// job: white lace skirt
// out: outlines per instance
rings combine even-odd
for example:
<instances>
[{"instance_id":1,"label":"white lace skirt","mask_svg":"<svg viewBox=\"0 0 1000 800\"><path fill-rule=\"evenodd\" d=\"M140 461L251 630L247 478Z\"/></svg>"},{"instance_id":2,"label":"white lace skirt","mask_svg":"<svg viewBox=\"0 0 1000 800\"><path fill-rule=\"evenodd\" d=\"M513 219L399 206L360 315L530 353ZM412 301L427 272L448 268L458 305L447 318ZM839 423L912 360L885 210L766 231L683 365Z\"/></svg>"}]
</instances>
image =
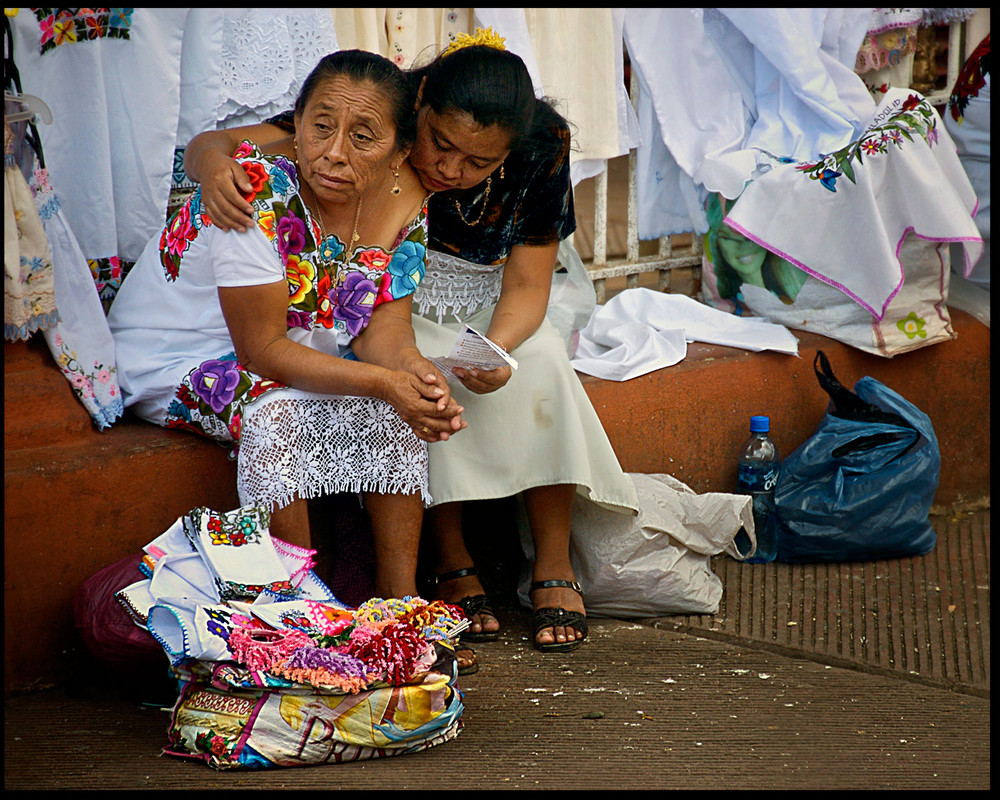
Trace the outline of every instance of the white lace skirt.
<instances>
[{"instance_id":1,"label":"white lace skirt","mask_svg":"<svg viewBox=\"0 0 1000 800\"><path fill-rule=\"evenodd\" d=\"M429 445L431 504L508 497L532 487L561 484L575 484L580 495L613 510L629 513L639 510L634 485L621 468L602 425L567 356L564 340L546 319L540 329L511 353L520 364L507 385L492 394L476 395L457 383L451 384L453 395L464 408L468 428L443 441ZM450 313L442 323L414 314L413 323L418 347L425 356L448 355L461 326ZM480 332L486 332L494 309L492 305L462 319Z\"/></svg>"},{"instance_id":2,"label":"white lace skirt","mask_svg":"<svg viewBox=\"0 0 1000 800\"><path fill-rule=\"evenodd\" d=\"M238 455L238 491L241 504L284 507L296 497L310 498L339 492L368 492L386 494L420 494L426 505L432 501L428 488L428 448L389 404L375 398L311 394L293 389L274 389L244 408Z\"/></svg>"}]
</instances>

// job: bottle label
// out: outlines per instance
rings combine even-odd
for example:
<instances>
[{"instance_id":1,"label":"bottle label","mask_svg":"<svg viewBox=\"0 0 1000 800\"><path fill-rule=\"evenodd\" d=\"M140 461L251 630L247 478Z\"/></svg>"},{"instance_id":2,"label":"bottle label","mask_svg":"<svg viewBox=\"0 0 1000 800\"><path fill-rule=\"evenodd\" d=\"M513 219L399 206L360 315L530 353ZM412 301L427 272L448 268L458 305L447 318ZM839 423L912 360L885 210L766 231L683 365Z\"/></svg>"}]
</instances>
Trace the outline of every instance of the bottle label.
<instances>
[{"instance_id":1,"label":"bottle label","mask_svg":"<svg viewBox=\"0 0 1000 800\"><path fill-rule=\"evenodd\" d=\"M738 468L738 491L745 494L765 492L769 493L774 491L778 477L778 467L775 463L761 462L755 463L739 463Z\"/></svg>"}]
</instances>

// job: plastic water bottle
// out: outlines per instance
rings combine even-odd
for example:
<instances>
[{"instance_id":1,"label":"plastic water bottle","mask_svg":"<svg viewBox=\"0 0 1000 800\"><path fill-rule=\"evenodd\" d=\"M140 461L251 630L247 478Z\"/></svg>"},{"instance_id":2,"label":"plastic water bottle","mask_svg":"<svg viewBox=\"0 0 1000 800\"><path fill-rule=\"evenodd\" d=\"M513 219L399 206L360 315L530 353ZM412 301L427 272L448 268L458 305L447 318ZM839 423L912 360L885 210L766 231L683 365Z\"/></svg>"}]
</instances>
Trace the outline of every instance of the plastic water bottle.
<instances>
[{"instance_id":1,"label":"plastic water bottle","mask_svg":"<svg viewBox=\"0 0 1000 800\"><path fill-rule=\"evenodd\" d=\"M768 416L752 416L750 420L751 435L739 451L738 460L738 493L752 495L757 545L755 554L745 559L745 563L765 563L773 561L777 554L777 527L775 519L774 493L779 474L780 462L778 450L769 436L770 424ZM749 536L741 528L736 542L741 552L746 552L750 546Z\"/></svg>"}]
</instances>

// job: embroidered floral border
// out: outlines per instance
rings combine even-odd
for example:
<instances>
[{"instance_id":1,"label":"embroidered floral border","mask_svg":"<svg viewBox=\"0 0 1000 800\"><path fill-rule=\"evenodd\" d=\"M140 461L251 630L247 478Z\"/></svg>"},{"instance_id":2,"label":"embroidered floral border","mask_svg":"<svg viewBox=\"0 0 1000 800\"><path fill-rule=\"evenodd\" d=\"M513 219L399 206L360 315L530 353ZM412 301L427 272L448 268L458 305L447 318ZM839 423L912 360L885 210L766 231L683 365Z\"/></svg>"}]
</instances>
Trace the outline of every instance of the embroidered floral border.
<instances>
[{"instance_id":1,"label":"embroidered floral border","mask_svg":"<svg viewBox=\"0 0 1000 800\"><path fill-rule=\"evenodd\" d=\"M134 8L33 8L40 30L40 54L44 54L59 46L104 38L129 40Z\"/></svg>"},{"instance_id":2,"label":"embroidered floral border","mask_svg":"<svg viewBox=\"0 0 1000 800\"><path fill-rule=\"evenodd\" d=\"M900 106L886 110L892 113L885 121L874 125L856 140L838 151L821 157L816 161L797 164L796 168L812 180L818 180L829 191L836 192L836 182L842 176L855 183L855 168L863 165L863 158L887 153L891 145L901 149L906 141L914 142L914 135L920 135L931 148L939 141L935 110L927 100L912 93ZM788 158L778 158L781 163L797 163Z\"/></svg>"}]
</instances>

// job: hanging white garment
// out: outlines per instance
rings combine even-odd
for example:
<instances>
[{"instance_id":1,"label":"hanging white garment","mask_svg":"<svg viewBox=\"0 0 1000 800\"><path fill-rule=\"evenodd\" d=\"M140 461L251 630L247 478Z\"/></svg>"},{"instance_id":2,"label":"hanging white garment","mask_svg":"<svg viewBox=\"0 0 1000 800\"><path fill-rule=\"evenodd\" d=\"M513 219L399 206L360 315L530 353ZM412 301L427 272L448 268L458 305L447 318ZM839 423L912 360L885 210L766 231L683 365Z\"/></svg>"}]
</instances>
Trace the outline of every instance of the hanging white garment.
<instances>
[{"instance_id":1,"label":"hanging white garment","mask_svg":"<svg viewBox=\"0 0 1000 800\"><path fill-rule=\"evenodd\" d=\"M771 170L751 183L724 220L727 225L824 282L841 290L880 320L890 301L903 287L903 268L899 259L903 242L911 232L924 241L961 242L965 244L965 277L980 256L984 245L972 219L978 200L956 153L956 148L935 109L912 90L892 89L887 93L863 135L849 147L806 162L776 163Z\"/></svg>"},{"instance_id":2,"label":"hanging white garment","mask_svg":"<svg viewBox=\"0 0 1000 800\"><path fill-rule=\"evenodd\" d=\"M615 30L611 8L527 8L525 14L545 94L574 128L574 148L571 154L571 163L584 159L604 160L620 155L615 78L622 73L615 63Z\"/></svg>"},{"instance_id":3,"label":"hanging white garment","mask_svg":"<svg viewBox=\"0 0 1000 800\"><path fill-rule=\"evenodd\" d=\"M11 20L16 59L25 92L39 96L54 110L54 122L39 130L48 171L59 192L65 216L87 259L118 258L135 261L150 237L162 228L171 182L173 156L180 101L180 58L187 8L117 9L107 22L104 35L89 38L75 34L76 16L52 20L52 9L23 9Z\"/></svg>"},{"instance_id":4,"label":"hanging white garment","mask_svg":"<svg viewBox=\"0 0 1000 800\"><path fill-rule=\"evenodd\" d=\"M33 195L14 154L15 136L5 121L4 132L4 146L4 339L10 341L26 340L38 330L45 330L57 324L59 319L52 256L42 222L35 206Z\"/></svg>"},{"instance_id":5,"label":"hanging white garment","mask_svg":"<svg viewBox=\"0 0 1000 800\"><path fill-rule=\"evenodd\" d=\"M854 55L867 27L868 9L627 9L625 33L629 53L640 80L639 120L644 139L639 151L639 236L644 239L680 231L694 199L704 199L706 189L734 199L752 176L759 159L754 147L783 156L830 151L851 141L875 107L861 79L852 72ZM706 231L708 221L698 212L687 230Z\"/></svg>"},{"instance_id":6,"label":"hanging white garment","mask_svg":"<svg viewBox=\"0 0 1000 800\"><path fill-rule=\"evenodd\" d=\"M628 52L640 85L638 113L642 142L638 150L638 232L641 240L692 230L703 232L709 227L701 207L701 187L736 197L756 167L755 156L744 147L754 109L752 87L744 78L753 59L749 45L722 19L711 32L701 9L629 8L624 13L624 33Z\"/></svg>"},{"instance_id":7,"label":"hanging white garment","mask_svg":"<svg viewBox=\"0 0 1000 800\"><path fill-rule=\"evenodd\" d=\"M616 8L611 9L612 17L614 52L613 62L614 66L615 116L618 135L617 156L625 155L639 146L642 140L637 115L626 86L624 71L624 51L623 32L625 17L625 9ZM596 176L605 168L606 160L598 158L591 158L585 154L571 161L571 181L574 186L583 180Z\"/></svg>"},{"instance_id":8,"label":"hanging white garment","mask_svg":"<svg viewBox=\"0 0 1000 800\"><path fill-rule=\"evenodd\" d=\"M342 49L359 49L384 55L403 69L429 62L461 33L471 33L472 8L367 8L339 7L332 10L338 40Z\"/></svg>"},{"instance_id":9,"label":"hanging white garment","mask_svg":"<svg viewBox=\"0 0 1000 800\"><path fill-rule=\"evenodd\" d=\"M192 8L189 13L183 38L180 68L180 107L176 141L177 147L185 147L194 136L201 132L214 129L217 123L222 91L223 34L224 10L217 8Z\"/></svg>"},{"instance_id":10,"label":"hanging white garment","mask_svg":"<svg viewBox=\"0 0 1000 800\"><path fill-rule=\"evenodd\" d=\"M859 134L875 109L875 103L860 77L854 72L855 58L869 23L868 9L788 8L719 9L746 37L754 49L755 94L758 116L746 144L780 156L802 160L843 147Z\"/></svg>"},{"instance_id":11,"label":"hanging white garment","mask_svg":"<svg viewBox=\"0 0 1000 800\"><path fill-rule=\"evenodd\" d=\"M969 280L979 288L990 291L990 131L991 81L990 72L982 74L983 84L969 100L957 121L953 113L954 107L951 103L943 115L945 128L957 145L958 156L976 194L978 201L975 223L984 242L984 253L968 276ZM953 271L958 273L963 262L955 257L953 248Z\"/></svg>"},{"instance_id":12,"label":"hanging white garment","mask_svg":"<svg viewBox=\"0 0 1000 800\"><path fill-rule=\"evenodd\" d=\"M35 171L31 185L52 255L54 271L56 303L59 309L59 321L45 330L43 335L57 365L99 430L107 429L124 414L124 403L117 376L115 344L89 266L62 211L44 170L39 167Z\"/></svg>"},{"instance_id":13,"label":"hanging white garment","mask_svg":"<svg viewBox=\"0 0 1000 800\"><path fill-rule=\"evenodd\" d=\"M222 33L221 92L216 117L223 128L254 124L292 107L303 82L322 57L339 49L332 15L327 8L282 9L248 8L224 10Z\"/></svg>"},{"instance_id":14,"label":"hanging white garment","mask_svg":"<svg viewBox=\"0 0 1000 800\"><path fill-rule=\"evenodd\" d=\"M621 36L624 18L620 10L607 8L573 9L541 8L475 8L475 26L494 28L494 32L504 37L507 50L520 56L525 63L538 97L547 97L574 128L574 149L571 155L571 178L574 185L599 173L607 160L625 154L637 144L638 126L625 88Z\"/></svg>"}]
</instances>

